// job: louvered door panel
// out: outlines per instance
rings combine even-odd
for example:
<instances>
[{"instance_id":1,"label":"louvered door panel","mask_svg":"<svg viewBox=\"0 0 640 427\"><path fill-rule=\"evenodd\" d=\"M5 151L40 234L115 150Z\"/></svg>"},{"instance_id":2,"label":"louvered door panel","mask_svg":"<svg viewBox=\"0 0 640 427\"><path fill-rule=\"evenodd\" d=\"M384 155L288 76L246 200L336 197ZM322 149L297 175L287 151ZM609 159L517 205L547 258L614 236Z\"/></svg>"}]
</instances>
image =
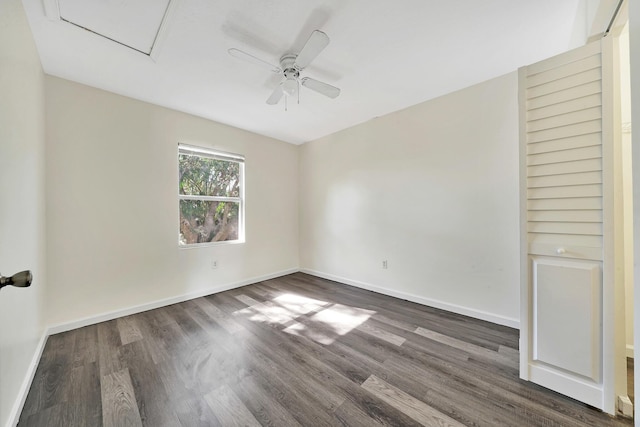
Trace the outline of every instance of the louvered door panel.
<instances>
[{"instance_id":1,"label":"louvered door panel","mask_svg":"<svg viewBox=\"0 0 640 427\"><path fill-rule=\"evenodd\" d=\"M566 249L566 246L581 246L593 248L595 247L602 248L602 240L601 236L597 236L582 234L571 234L568 229L557 233L535 233L529 232L529 244L547 244L556 245L558 249ZM561 253L556 250L554 254L563 255L563 257L573 257L573 253L567 252Z\"/></svg>"},{"instance_id":2,"label":"louvered door panel","mask_svg":"<svg viewBox=\"0 0 640 427\"><path fill-rule=\"evenodd\" d=\"M528 142L533 143L542 142L583 135L602 132L601 123L599 119L592 120L580 123L568 125L528 132Z\"/></svg>"},{"instance_id":3,"label":"louvered door panel","mask_svg":"<svg viewBox=\"0 0 640 427\"><path fill-rule=\"evenodd\" d=\"M527 231L529 245L584 246L590 248L602 248L602 135L601 62L599 49L589 48L583 51L584 57L559 65L529 66L526 78L526 108ZM553 256L581 258L578 254L567 251L559 254L557 248ZM541 220L540 212L545 212L547 220ZM588 258L593 260L593 250Z\"/></svg>"},{"instance_id":4,"label":"louvered door panel","mask_svg":"<svg viewBox=\"0 0 640 427\"><path fill-rule=\"evenodd\" d=\"M535 144L528 144L527 149L528 154L534 154L565 150L576 148L594 146L601 146L601 140L600 133L592 133L594 134L581 135L573 137L558 139L560 140L553 140L542 142Z\"/></svg>"},{"instance_id":5,"label":"louvered door panel","mask_svg":"<svg viewBox=\"0 0 640 427\"><path fill-rule=\"evenodd\" d=\"M602 236L602 224L600 223L566 222L537 222L529 220L528 225L528 230L530 233L547 234L573 234L583 236L587 236L591 235L596 236Z\"/></svg>"},{"instance_id":6,"label":"louvered door panel","mask_svg":"<svg viewBox=\"0 0 640 427\"><path fill-rule=\"evenodd\" d=\"M600 81L601 77L600 72L600 68L596 68L590 70L584 71L555 80L528 88L528 92L531 98L536 98L545 95L554 94L565 90L571 88L584 85L593 82Z\"/></svg>"},{"instance_id":7,"label":"louvered door panel","mask_svg":"<svg viewBox=\"0 0 640 427\"><path fill-rule=\"evenodd\" d=\"M586 184L584 185L574 185L564 186L546 187L530 188L528 191L528 199L534 199L566 198L586 197L588 198L595 197L602 197L602 185L598 184Z\"/></svg>"},{"instance_id":8,"label":"louvered door panel","mask_svg":"<svg viewBox=\"0 0 640 427\"><path fill-rule=\"evenodd\" d=\"M601 93L601 86L600 82L595 81L569 88L557 92L530 99L529 106L531 109L535 109L552 105L564 102L573 101L587 96Z\"/></svg>"},{"instance_id":9,"label":"louvered door panel","mask_svg":"<svg viewBox=\"0 0 640 427\"><path fill-rule=\"evenodd\" d=\"M527 184L528 188L538 188L551 187L576 185L595 184L602 184L602 175L601 171L596 171L594 172L575 173L569 174L534 177L529 177L527 180Z\"/></svg>"},{"instance_id":10,"label":"louvered door panel","mask_svg":"<svg viewBox=\"0 0 640 427\"><path fill-rule=\"evenodd\" d=\"M603 219L602 211L598 210L565 210L561 211L529 211L529 221L544 222L542 221L557 222L591 222L602 223Z\"/></svg>"},{"instance_id":11,"label":"louvered door panel","mask_svg":"<svg viewBox=\"0 0 640 427\"><path fill-rule=\"evenodd\" d=\"M602 210L602 197L577 197L575 198L547 199L530 199L527 204L529 211L546 210Z\"/></svg>"},{"instance_id":12,"label":"louvered door panel","mask_svg":"<svg viewBox=\"0 0 640 427\"><path fill-rule=\"evenodd\" d=\"M603 124L602 69L600 43L595 43L527 67L520 70L521 142L521 173L524 183L522 198L523 268L527 269L523 279L523 294L526 302L523 306L521 335L525 344L521 356L521 376L597 407L603 408L602 362L601 301L604 236L603 217ZM577 360L574 348L582 353Z\"/></svg>"},{"instance_id":13,"label":"louvered door panel","mask_svg":"<svg viewBox=\"0 0 640 427\"><path fill-rule=\"evenodd\" d=\"M595 171L602 171L602 161L601 157L596 159L592 159L569 161L549 164L529 166L528 169L528 176L533 177L565 174Z\"/></svg>"},{"instance_id":14,"label":"louvered door panel","mask_svg":"<svg viewBox=\"0 0 640 427\"><path fill-rule=\"evenodd\" d=\"M591 107L593 108L583 109L576 111L556 115L536 120L531 120L528 125L530 132L541 130L556 128L573 124L581 123L586 121L597 120L601 118L601 107Z\"/></svg>"},{"instance_id":15,"label":"louvered door panel","mask_svg":"<svg viewBox=\"0 0 640 427\"><path fill-rule=\"evenodd\" d=\"M541 153L533 153L526 157L528 165L538 165L551 164L571 161L591 159L598 159L602 158L602 148L600 145L591 146L553 151Z\"/></svg>"},{"instance_id":16,"label":"louvered door panel","mask_svg":"<svg viewBox=\"0 0 640 427\"><path fill-rule=\"evenodd\" d=\"M545 107L538 108L529 112L528 117L529 120L536 120L568 113L599 106L601 105L601 98L599 93L594 93L594 94L579 98L559 103L549 105Z\"/></svg>"},{"instance_id":17,"label":"louvered door panel","mask_svg":"<svg viewBox=\"0 0 640 427\"><path fill-rule=\"evenodd\" d=\"M533 74L529 75L527 81L527 88L531 88L571 76L577 75L586 71L596 69L600 74L601 67L599 54L592 54L581 60L570 62L561 66L545 71L537 71L535 68L532 70Z\"/></svg>"}]
</instances>

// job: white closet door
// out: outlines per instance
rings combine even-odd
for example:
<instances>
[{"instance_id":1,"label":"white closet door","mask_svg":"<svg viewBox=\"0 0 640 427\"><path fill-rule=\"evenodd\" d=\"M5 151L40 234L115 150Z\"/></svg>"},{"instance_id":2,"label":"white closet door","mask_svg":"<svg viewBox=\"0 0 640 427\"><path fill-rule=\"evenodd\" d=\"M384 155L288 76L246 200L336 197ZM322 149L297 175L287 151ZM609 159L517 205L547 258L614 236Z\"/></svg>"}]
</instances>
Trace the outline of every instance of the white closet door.
<instances>
[{"instance_id":1,"label":"white closet door","mask_svg":"<svg viewBox=\"0 0 640 427\"><path fill-rule=\"evenodd\" d=\"M520 69L520 119L521 123L522 239L521 377L547 387L608 412L614 411L604 393L608 388L604 353L603 337L609 324L603 319L603 230L607 207L603 203L603 183L606 177L603 173L603 98L603 73L601 45L600 41Z\"/></svg>"}]
</instances>

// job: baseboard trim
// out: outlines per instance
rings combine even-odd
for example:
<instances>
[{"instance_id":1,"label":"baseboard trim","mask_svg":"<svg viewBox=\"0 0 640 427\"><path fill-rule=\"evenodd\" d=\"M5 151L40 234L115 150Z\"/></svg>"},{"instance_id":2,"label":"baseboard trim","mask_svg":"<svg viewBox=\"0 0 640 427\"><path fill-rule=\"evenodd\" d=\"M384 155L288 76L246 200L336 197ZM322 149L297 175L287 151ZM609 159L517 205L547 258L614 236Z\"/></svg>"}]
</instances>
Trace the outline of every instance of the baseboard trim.
<instances>
[{"instance_id":1,"label":"baseboard trim","mask_svg":"<svg viewBox=\"0 0 640 427\"><path fill-rule=\"evenodd\" d=\"M20 388L18 396L13 406L6 426L9 427L13 427L17 425L20 416L35 374L48 337L47 329L45 330L38 343L28 368L27 373Z\"/></svg>"},{"instance_id":2,"label":"baseboard trim","mask_svg":"<svg viewBox=\"0 0 640 427\"><path fill-rule=\"evenodd\" d=\"M632 344L627 344L626 347L626 357L629 358L634 358L634 345Z\"/></svg>"},{"instance_id":3,"label":"baseboard trim","mask_svg":"<svg viewBox=\"0 0 640 427\"><path fill-rule=\"evenodd\" d=\"M291 274L300 271L296 268L292 268L261 276L254 277L243 280L222 285L164 299L103 313L93 316L86 317L78 320L56 324L49 327L47 333L51 335L118 318L174 304L213 294L237 288L259 282Z\"/></svg>"},{"instance_id":4,"label":"baseboard trim","mask_svg":"<svg viewBox=\"0 0 640 427\"><path fill-rule=\"evenodd\" d=\"M412 294L394 290L330 274L310 269L303 268L299 270L304 273L364 289L385 295L394 297L459 314L483 320L500 325L509 327L519 329L520 323L518 319L506 317L487 312L445 302Z\"/></svg>"}]
</instances>

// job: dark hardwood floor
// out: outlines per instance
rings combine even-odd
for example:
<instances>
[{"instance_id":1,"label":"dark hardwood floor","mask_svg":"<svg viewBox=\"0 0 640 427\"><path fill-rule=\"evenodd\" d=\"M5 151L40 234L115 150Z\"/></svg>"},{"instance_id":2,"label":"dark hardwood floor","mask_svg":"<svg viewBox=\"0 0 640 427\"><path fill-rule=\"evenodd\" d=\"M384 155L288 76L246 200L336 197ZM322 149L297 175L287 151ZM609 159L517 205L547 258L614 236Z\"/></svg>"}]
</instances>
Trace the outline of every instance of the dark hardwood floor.
<instances>
[{"instance_id":1,"label":"dark hardwood floor","mask_svg":"<svg viewBox=\"0 0 640 427\"><path fill-rule=\"evenodd\" d=\"M615 419L575 401L518 378L518 331L511 329L298 273L234 290L90 326L49 337L21 416L19 426L298 426L415 426L613 426L632 425L632 421Z\"/></svg>"}]
</instances>

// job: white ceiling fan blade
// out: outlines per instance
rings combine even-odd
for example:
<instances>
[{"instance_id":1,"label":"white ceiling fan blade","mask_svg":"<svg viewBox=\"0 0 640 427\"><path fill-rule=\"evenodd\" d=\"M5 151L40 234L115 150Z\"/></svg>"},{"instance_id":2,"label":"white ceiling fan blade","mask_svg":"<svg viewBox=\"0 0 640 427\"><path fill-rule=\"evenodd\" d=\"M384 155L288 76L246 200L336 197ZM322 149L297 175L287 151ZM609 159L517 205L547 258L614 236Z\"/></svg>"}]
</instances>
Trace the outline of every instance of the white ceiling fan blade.
<instances>
[{"instance_id":1,"label":"white ceiling fan blade","mask_svg":"<svg viewBox=\"0 0 640 427\"><path fill-rule=\"evenodd\" d=\"M275 73L280 73L282 70L277 66L269 63L248 53L241 50L234 48L230 48L232 49L228 49L228 53L232 56L263 67L266 68Z\"/></svg>"},{"instance_id":2,"label":"white ceiling fan blade","mask_svg":"<svg viewBox=\"0 0 640 427\"><path fill-rule=\"evenodd\" d=\"M267 100L266 103L270 105L274 105L278 103L284 94L282 87L282 84L278 84L278 85Z\"/></svg>"},{"instance_id":3,"label":"white ceiling fan blade","mask_svg":"<svg viewBox=\"0 0 640 427\"><path fill-rule=\"evenodd\" d=\"M296 58L295 63L296 67L301 70L307 67L316 57L329 43L330 39L325 33L315 29Z\"/></svg>"},{"instance_id":4,"label":"white ceiling fan blade","mask_svg":"<svg viewBox=\"0 0 640 427\"><path fill-rule=\"evenodd\" d=\"M301 80L301 84L306 87L319 93L331 98L335 98L338 97L341 91L339 88L332 86L328 84L311 78L306 77Z\"/></svg>"}]
</instances>

